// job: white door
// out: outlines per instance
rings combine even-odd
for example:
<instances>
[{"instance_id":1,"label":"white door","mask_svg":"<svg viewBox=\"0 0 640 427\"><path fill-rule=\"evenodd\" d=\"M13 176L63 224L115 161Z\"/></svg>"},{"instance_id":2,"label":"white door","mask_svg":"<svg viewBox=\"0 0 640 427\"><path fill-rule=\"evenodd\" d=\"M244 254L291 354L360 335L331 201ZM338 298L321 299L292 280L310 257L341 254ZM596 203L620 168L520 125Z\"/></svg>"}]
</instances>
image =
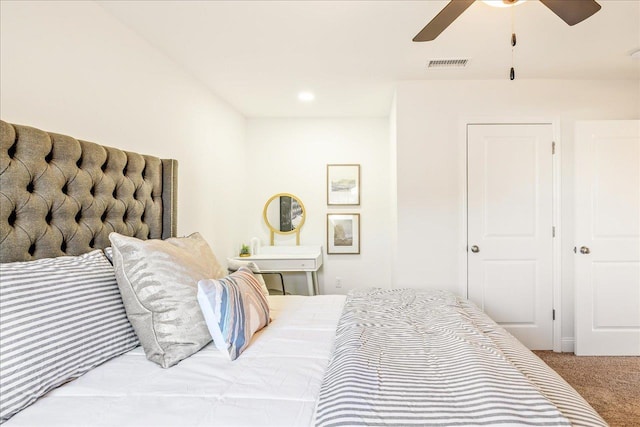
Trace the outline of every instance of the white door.
<instances>
[{"instance_id":1,"label":"white door","mask_svg":"<svg viewBox=\"0 0 640 427\"><path fill-rule=\"evenodd\" d=\"M576 123L576 204L575 208L576 224L575 287L576 338L575 352L579 355L640 355L640 121L593 121Z\"/></svg>"},{"instance_id":2,"label":"white door","mask_svg":"<svg viewBox=\"0 0 640 427\"><path fill-rule=\"evenodd\" d=\"M530 349L552 349L553 345L553 209L552 126L548 124L533 125L469 125L467 142L468 176L467 188L468 224L468 297L489 315Z\"/></svg>"}]
</instances>

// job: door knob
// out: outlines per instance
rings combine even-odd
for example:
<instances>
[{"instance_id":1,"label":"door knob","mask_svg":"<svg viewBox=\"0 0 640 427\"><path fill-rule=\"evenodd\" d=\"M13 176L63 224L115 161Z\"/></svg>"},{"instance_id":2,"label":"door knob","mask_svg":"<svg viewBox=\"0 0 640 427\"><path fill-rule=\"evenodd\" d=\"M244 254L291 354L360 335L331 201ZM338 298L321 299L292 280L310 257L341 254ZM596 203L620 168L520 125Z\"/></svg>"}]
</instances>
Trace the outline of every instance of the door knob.
<instances>
[{"instance_id":1,"label":"door knob","mask_svg":"<svg viewBox=\"0 0 640 427\"><path fill-rule=\"evenodd\" d=\"M480 251L478 246L474 245L470 247L471 251L471 252L476 253L478 253Z\"/></svg>"},{"instance_id":2,"label":"door knob","mask_svg":"<svg viewBox=\"0 0 640 427\"><path fill-rule=\"evenodd\" d=\"M580 249L580 253L583 254L588 254L590 253L590 249L588 247L584 246L583 245Z\"/></svg>"}]
</instances>

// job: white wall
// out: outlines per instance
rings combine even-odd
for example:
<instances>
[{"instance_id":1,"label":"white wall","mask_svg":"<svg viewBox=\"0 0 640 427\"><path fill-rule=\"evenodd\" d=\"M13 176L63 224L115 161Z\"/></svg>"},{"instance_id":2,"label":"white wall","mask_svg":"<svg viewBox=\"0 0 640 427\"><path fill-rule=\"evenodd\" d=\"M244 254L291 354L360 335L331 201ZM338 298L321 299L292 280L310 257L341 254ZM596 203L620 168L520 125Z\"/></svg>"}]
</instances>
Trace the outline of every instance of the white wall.
<instances>
[{"instance_id":1,"label":"white wall","mask_svg":"<svg viewBox=\"0 0 640 427\"><path fill-rule=\"evenodd\" d=\"M587 81L521 80L505 81L436 81L399 83L397 90L397 142L398 252L393 266L397 286L422 286L447 289L466 295L466 283L460 273L464 255L462 212L464 191L464 156L465 126L467 122L539 121L556 123L558 127L558 142L561 150L562 208L561 232L562 236L562 337L570 350L573 338L573 256L574 236L573 128L576 120L597 119L640 119L640 81ZM418 244L420 251L412 250Z\"/></svg>"},{"instance_id":2,"label":"white wall","mask_svg":"<svg viewBox=\"0 0 640 427\"><path fill-rule=\"evenodd\" d=\"M324 263L319 276L321 293L344 293L353 288L371 286L388 287L390 283L390 201L389 122L386 118L374 119L248 119L247 124L247 168L249 172L249 184L246 194L249 204L248 209L250 216L246 241L255 236L260 238L263 244L268 244L269 234L261 216L264 204L272 195L281 192L292 193L301 199L307 211L306 221L301 231L301 245L322 245L324 249ZM356 163L361 165L361 206L328 207L326 197L326 165L330 163ZM326 255L326 214L330 212L352 212L361 214L361 255ZM307 293L302 277L287 277L287 291ZM282 236L277 236L277 244L295 244L295 240ZM341 277L343 286L338 289L334 287L336 275Z\"/></svg>"},{"instance_id":3,"label":"white wall","mask_svg":"<svg viewBox=\"0 0 640 427\"><path fill-rule=\"evenodd\" d=\"M398 255L398 211L397 206L398 200L398 196L397 192L398 188L397 175L398 177L397 140L397 100L394 93L389 119L389 152L390 174L390 201L389 205L390 213L390 225L391 229L390 233L391 263L391 287L396 287L397 278L396 263L394 261Z\"/></svg>"},{"instance_id":4,"label":"white wall","mask_svg":"<svg viewBox=\"0 0 640 427\"><path fill-rule=\"evenodd\" d=\"M0 65L1 99L0 109L3 120L30 126L128 150L169 158L176 158L179 162L179 210L178 231L180 235L200 230L220 257L232 255L245 229L246 218L243 207L244 163L232 161L244 155L245 119L163 55L92 2L6 2L1 3Z\"/></svg>"}]
</instances>

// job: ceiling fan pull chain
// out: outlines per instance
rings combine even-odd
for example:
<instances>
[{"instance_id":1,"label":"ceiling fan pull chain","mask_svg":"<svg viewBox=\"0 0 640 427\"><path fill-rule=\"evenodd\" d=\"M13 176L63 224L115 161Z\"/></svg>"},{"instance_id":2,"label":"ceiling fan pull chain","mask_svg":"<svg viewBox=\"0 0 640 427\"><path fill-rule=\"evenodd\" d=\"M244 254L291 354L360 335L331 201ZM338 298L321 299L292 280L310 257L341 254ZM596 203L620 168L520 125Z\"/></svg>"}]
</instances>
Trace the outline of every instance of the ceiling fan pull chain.
<instances>
[{"instance_id":1,"label":"ceiling fan pull chain","mask_svg":"<svg viewBox=\"0 0 640 427\"><path fill-rule=\"evenodd\" d=\"M511 37L512 55L512 66L510 70L510 80L514 80L515 78L515 70L513 66L514 62L514 48L516 45L516 34L514 33L513 32Z\"/></svg>"},{"instance_id":2,"label":"ceiling fan pull chain","mask_svg":"<svg viewBox=\"0 0 640 427\"><path fill-rule=\"evenodd\" d=\"M514 53L517 40L515 31L514 14L514 10L512 6L511 11L511 24L512 28L511 41L512 50L511 48L512 58L512 65L510 69L510 74L509 76L512 81L515 79L514 58Z\"/></svg>"}]
</instances>

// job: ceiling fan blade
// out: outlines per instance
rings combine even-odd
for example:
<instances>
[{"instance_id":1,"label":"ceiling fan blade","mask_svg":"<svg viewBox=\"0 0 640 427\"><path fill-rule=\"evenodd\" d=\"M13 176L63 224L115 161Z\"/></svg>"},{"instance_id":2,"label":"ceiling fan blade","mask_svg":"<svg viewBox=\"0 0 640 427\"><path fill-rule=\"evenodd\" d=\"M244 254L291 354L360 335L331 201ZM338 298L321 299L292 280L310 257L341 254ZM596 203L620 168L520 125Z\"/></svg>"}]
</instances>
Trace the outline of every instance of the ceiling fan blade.
<instances>
[{"instance_id":1,"label":"ceiling fan blade","mask_svg":"<svg viewBox=\"0 0 640 427\"><path fill-rule=\"evenodd\" d=\"M432 41L472 4L476 0L452 0L413 38L413 42Z\"/></svg>"},{"instance_id":2,"label":"ceiling fan blade","mask_svg":"<svg viewBox=\"0 0 640 427\"><path fill-rule=\"evenodd\" d=\"M539 0L548 8L569 25L572 26L588 18L601 9L601 5L594 0L573 0L569 1L565 0Z\"/></svg>"}]
</instances>

